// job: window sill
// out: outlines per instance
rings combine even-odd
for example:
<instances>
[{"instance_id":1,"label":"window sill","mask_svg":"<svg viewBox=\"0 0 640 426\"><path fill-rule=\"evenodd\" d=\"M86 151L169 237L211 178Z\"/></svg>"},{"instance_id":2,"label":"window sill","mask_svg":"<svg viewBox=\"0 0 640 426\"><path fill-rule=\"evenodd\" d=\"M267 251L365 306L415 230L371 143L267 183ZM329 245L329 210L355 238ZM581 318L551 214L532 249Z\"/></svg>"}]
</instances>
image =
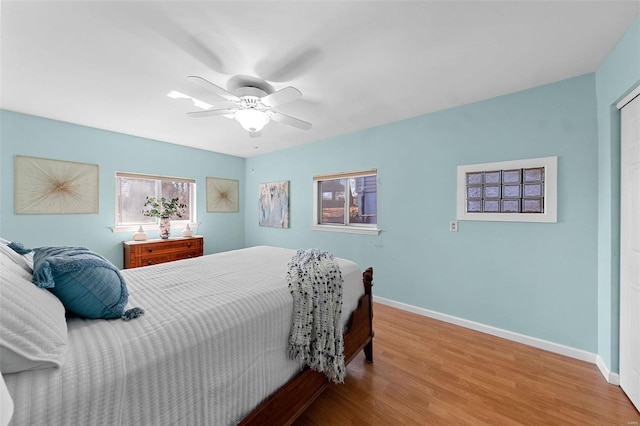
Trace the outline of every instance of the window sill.
<instances>
[{"instance_id":1,"label":"window sill","mask_svg":"<svg viewBox=\"0 0 640 426\"><path fill-rule=\"evenodd\" d=\"M137 223L137 225L112 226L110 228L113 233L136 232L141 225ZM193 229L199 226L200 223L183 221L171 221L171 227L174 229L181 229L185 228L187 224ZM142 225L144 232L153 231L157 231L159 227L159 223L153 223L151 224L146 224Z\"/></svg>"},{"instance_id":2,"label":"window sill","mask_svg":"<svg viewBox=\"0 0 640 426\"><path fill-rule=\"evenodd\" d=\"M318 225L312 225L312 230L321 231L336 232L356 234L369 235L379 235L381 229L375 228L364 227L346 226Z\"/></svg>"}]
</instances>

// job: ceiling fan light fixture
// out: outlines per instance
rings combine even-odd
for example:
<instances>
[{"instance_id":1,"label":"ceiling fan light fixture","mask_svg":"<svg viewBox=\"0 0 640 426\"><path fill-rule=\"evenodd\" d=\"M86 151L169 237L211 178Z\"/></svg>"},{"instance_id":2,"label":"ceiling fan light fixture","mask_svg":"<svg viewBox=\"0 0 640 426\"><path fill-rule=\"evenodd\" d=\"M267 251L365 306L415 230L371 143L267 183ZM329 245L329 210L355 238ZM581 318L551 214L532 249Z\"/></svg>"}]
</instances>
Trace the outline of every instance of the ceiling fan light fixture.
<instances>
[{"instance_id":1,"label":"ceiling fan light fixture","mask_svg":"<svg viewBox=\"0 0 640 426\"><path fill-rule=\"evenodd\" d=\"M201 77L195 76L189 76L188 79L227 101L227 106L207 108L203 111L187 112L188 116L194 118L221 116L231 119L235 119L253 138L260 136L262 130L271 120L303 130L308 130L312 127L311 123L285 114L272 109L284 103L293 101L301 97L302 93L296 88L289 86L276 91L267 83L256 78L249 78L245 76L236 76L243 78L233 78L229 81L228 86L235 79L233 93ZM192 99L196 106L207 105L190 96L174 91L169 94L170 97L179 98L187 97Z\"/></svg>"},{"instance_id":2,"label":"ceiling fan light fixture","mask_svg":"<svg viewBox=\"0 0 640 426\"><path fill-rule=\"evenodd\" d=\"M248 108L246 109L242 109L237 111L234 116L235 120L247 131L251 133L257 133L261 131L264 127L270 120L269 115L265 112L252 108Z\"/></svg>"}]
</instances>

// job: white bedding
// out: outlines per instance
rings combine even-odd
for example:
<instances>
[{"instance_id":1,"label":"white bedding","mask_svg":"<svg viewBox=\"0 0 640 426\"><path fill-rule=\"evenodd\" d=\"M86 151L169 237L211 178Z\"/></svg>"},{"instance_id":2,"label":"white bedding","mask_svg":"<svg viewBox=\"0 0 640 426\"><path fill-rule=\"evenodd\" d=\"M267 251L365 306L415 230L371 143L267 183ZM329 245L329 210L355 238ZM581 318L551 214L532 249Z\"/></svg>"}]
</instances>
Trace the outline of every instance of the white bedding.
<instances>
[{"instance_id":1,"label":"white bedding","mask_svg":"<svg viewBox=\"0 0 640 426\"><path fill-rule=\"evenodd\" d=\"M292 298L286 282L287 264L296 250L261 246L148 267L122 271L130 292L129 305L144 307L146 314L132 321L68 319L69 346L63 367L9 374L4 377L15 405L12 425L222 425L237 423L265 398L300 370L301 364L287 359L287 343L291 322ZM337 258L344 281L342 318L344 326L364 291L359 266L350 261Z\"/></svg>"}]
</instances>

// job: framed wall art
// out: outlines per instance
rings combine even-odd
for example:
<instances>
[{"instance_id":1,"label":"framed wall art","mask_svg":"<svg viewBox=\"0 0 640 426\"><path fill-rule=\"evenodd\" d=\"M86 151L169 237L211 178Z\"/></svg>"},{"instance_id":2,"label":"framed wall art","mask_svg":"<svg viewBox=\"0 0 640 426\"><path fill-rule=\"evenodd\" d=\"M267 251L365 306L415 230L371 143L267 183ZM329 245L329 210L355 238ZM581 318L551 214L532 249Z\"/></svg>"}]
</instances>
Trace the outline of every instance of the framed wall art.
<instances>
[{"instance_id":1,"label":"framed wall art","mask_svg":"<svg viewBox=\"0 0 640 426\"><path fill-rule=\"evenodd\" d=\"M259 225L268 227L289 228L289 181L265 183L259 184Z\"/></svg>"},{"instance_id":2,"label":"framed wall art","mask_svg":"<svg viewBox=\"0 0 640 426\"><path fill-rule=\"evenodd\" d=\"M94 214L99 212L99 165L32 157L16 156L14 165L15 175L15 214Z\"/></svg>"},{"instance_id":3,"label":"framed wall art","mask_svg":"<svg viewBox=\"0 0 640 426\"><path fill-rule=\"evenodd\" d=\"M206 177L206 204L207 212L239 212L239 181L237 180L228 179L213 177Z\"/></svg>"}]
</instances>

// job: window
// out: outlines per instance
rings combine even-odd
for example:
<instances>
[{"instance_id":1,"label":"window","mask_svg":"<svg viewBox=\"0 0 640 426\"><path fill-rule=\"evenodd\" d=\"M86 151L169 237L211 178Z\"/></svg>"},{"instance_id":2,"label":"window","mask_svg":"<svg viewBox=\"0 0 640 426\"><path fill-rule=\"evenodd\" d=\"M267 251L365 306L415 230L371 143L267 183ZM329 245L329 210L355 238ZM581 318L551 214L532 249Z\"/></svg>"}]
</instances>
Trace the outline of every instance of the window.
<instances>
[{"instance_id":1,"label":"window","mask_svg":"<svg viewBox=\"0 0 640 426\"><path fill-rule=\"evenodd\" d=\"M498 170L471 172L466 172L466 212L471 213L544 213L544 183L545 167L540 167L508 170Z\"/></svg>"},{"instance_id":2,"label":"window","mask_svg":"<svg viewBox=\"0 0 640 426\"><path fill-rule=\"evenodd\" d=\"M314 176L314 211L313 228L319 230L371 234L378 234L377 223L377 169L363 171L319 176Z\"/></svg>"},{"instance_id":3,"label":"window","mask_svg":"<svg viewBox=\"0 0 640 426\"><path fill-rule=\"evenodd\" d=\"M196 223L196 188L195 179L169 177L116 172L116 199L115 226L114 231L127 231L136 230L140 225L147 226L151 229L157 225L159 219L143 215L144 204L147 197L165 198L169 200L177 197L179 202L187 205L181 217L171 217L171 220L192 223Z\"/></svg>"},{"instance_id":4,"label":"window","mask_svg":"<svg viewBox=\"0 0 640 426\"><path fill-rule=\"evenodd\" d=\"M556 209L556 193L557 157L542 158L462 166L458 166L458 194L457 219L464 220L511 221L544 222L556 222L557 218Z\"/></svg>"}]
</instances>

